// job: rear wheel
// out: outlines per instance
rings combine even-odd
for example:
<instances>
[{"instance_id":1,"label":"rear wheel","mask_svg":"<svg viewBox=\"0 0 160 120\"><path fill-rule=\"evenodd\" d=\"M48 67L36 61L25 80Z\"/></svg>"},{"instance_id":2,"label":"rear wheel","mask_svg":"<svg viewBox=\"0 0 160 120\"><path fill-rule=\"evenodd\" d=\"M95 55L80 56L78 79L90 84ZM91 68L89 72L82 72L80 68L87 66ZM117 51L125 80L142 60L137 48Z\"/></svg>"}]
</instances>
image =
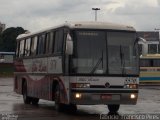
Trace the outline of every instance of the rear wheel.
<instances>
[{"instance_id":1,"label":"rear wheel","mask_svg":"<svg viewBox=\"0 0 160 120\"><path fill-rule=\"evenodd\" d=\"M61 112L59 111L63 111L63 109L64 105L61 103L60 102L60 87L57 83L55 90L55 107L56 111Z\"/></svg>"},{"instance_id":2,"label":"rear wheel","mask_svg":"<svg viewBox=\"0 0 160 120\"><path fill-rule=\"evenodd\" d=\"M120 105L114 105L116 104L112 105L108 105L108 108L110 113L114 113L118 112L118 111L120 107Z\"/></svg>"},{"instance_id":3,"label":"rear wheel","mask_svg":"<svg viewBox=\"0 0 160 120\"><path fill-rule=\"evenodd\" d=\"M39 98L32 98L31 102L32 102L33 105L37 105L39 101Z\"/></svg>"},{"instance_id":4,"label":"rear wheel","mask_svg":"<svg viewBox=\"0 0 160 120\"><path fill-rule=\"evenodd\" d=\"M68 112L72 113L76 113L77 109L77 106L75 104L72 104L68 105Z\"/></svg>"},{"instance_id":5,"label":"rear wheel","mask_svg":"<svg viewBox=\"0 0 160 120\"><path fill-rule=\"evenodd\" d=\"M25 104L30 104L31 102L31 96L30 98L27 94L27 82L25 81L23 85L23 100Z\"/></svg>"}]
</instances>

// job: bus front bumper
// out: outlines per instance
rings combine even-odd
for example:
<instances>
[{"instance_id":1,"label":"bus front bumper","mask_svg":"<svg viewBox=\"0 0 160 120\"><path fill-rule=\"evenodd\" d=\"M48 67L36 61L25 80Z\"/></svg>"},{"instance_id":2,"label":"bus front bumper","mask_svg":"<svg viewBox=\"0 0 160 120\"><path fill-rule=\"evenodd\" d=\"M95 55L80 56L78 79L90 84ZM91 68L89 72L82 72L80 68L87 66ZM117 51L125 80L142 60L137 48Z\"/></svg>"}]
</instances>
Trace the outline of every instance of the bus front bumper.
<instances>
[{"instance_id":1,"label":"bus front bumper","mask_svg":"<svg viewBox=\"0 0 160 120\"><path fill-rule=\"evenodd\" d=\"M137 103L138 95L138 89L107 89L99 89L85 88L85 89L80 88L76 88L71 90L71 103L73 104L82 105L86 105L103 104L130 104L135 105Z\"/></svg>"}]
</instances>

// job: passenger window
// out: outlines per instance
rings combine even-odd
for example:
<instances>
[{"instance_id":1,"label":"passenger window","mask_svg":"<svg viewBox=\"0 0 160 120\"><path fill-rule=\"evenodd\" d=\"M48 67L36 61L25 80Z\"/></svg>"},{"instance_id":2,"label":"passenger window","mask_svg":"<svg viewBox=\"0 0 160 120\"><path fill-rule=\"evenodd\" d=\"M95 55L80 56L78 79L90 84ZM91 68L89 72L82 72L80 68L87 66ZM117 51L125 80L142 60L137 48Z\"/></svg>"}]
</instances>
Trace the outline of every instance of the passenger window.
<instances>
[{"instance_id":1,"label":"passenger window","mask_svg":"<svg viewBox=\"0 0 160 120\"><path fill-rule=\"evenodd\" d=\"M46 47L45 53L48 54L49 48L49 43L50 37L50 33L46 33L46 45L45 49Z\"/></svg>"},{"instance_id":2,"label":"passenger window","mask_svg":"<svg viewBox=\"0 0 160 120\"><path fill-rule=\"evenodd\" d=\"M25 40L22 40L21 39L20 44L19 57L22 57L24 54L24 48Z\"/></svg>"},{"instance_id":3,"label":"passenger window","mask_svg":"<svg viewBox=\"0 0 160 120\"><path fill-rule=\"evenodd\" d=\"M29 39L26 39L25 49L24 53L25 51L24 55L25 53L25 56L29 56L30 54L30 48L31 42L31 38L27 38Z\"/></svg>"},{"instance_id":4,"label":"passenger window","mask_svg":"<svg viewBox=\"0 0 160 120\"><path fill-rule=\"evenodd\" d=\"M54 49L54 53L62 53L63 45L63 30L57 30L55 33L55 42Z\"/></svg>"},{"instance_id":5,"label":"passenger window","mask_svg":"<svg viewBox=\"0 0 160 120\"><path fill-rule=\"evenodd\" d=\"M49 48L49 53L53 53L54 48L53 45L54 47L55 36L54 32L51 32L50 35Z\"/></svg>"},{"instance_id":6,"label":"passenger window","mask_svg":"<svg viewBox=\"0 0 160 120\"><path fill-rule=\"evenodd\" d=\"M32 38L31 43L31 55L36 55L37 45L38 37L36 36Z\"/></svg>"},{"instance_id":7,"label":"passenger window","mask_svg":"<svg viewBox=\"0 0 160 120\"><path fill-rule=\"evenodd\" d=\"M38 45L38 55L44 54L45 52L45 34L43 34L39 36Z\"/></svg>"},{"instance_id":8,"label":"passenger window","mask_svg":"<svg viewBox=\"0 0 160 120\"><path fill-rule=\"evenodd\" d=\"M140 67L151 67L151 60L149 59L141 59L140 62Z\"/></svg>"},{"instance_id":9,"label":"passenger window","mask_svg":"<svg viewBox=\"0 0 160 120\"><path fill-rule=\"evenodd\" d=\"M4 59L4 55L2 54L0 54L0 60L3 60Z\"/></svg>"},{"instance_id":10,"label":"passenger window","mask_svg":"<svg viewBox=\"0 0 160 120\"><path fill-rule=\"evenodd\" d=\"M160 67L160 60L158 59L154 59L153 62L153 67Z\"/></svg>"}]
</instances>

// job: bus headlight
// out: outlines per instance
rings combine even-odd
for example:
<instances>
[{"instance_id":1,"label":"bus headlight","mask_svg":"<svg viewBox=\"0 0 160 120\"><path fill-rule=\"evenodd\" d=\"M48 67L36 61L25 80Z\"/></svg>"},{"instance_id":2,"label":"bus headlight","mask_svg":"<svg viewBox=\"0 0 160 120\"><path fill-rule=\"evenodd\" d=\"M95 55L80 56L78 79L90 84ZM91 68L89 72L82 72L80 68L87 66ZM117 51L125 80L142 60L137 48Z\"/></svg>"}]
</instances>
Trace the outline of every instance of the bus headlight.
<instances>
[{"instance_id":1,"label":"bus headlight","mask_svg":"<svg viewBox=\"0 0 160 120\"><path fill-rule=\"evenodd\" d=\"M123 88L132 89L138 89L138 85L136 84L127 84L123 86L125 87Z\"/></svg>"},{"instance_id":2,"label":"bus headlight","mask_svg":"<svg viewBox=\"0 0 160 120\"><path fill-rule=\"evenodd\" d=\"M135 94L131 94L130 97L131 99L135 99L136 97L136 95Z\"/></svg>"},{"instance_id":3,"label":"bus headlight","mask_svg":"<svg viewBox=\"0 0 160 120\"><path fill-rule=\"evenodd\" d=\"M80 99L82 95L79 93L75 93L75 97L76 99Z\"/></svg>"},{"instance_id":4,"label":"bus headlight","mask_svg":"<svg viewBox=\"0 0 160 120\"><path fill-rule=\"evenodd\" d=\"M90 88L90 84L88 83L72 83L71 86L73 88Z\"/></svg>"}]
</instances>

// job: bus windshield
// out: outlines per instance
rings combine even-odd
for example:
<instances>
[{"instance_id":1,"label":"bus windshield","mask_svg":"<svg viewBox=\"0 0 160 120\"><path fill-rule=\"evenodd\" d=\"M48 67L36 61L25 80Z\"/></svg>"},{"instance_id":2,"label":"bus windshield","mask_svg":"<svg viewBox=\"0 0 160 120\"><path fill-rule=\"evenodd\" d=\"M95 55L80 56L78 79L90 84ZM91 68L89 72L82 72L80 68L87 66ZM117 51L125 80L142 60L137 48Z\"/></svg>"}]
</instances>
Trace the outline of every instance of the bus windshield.
<instances>
[{"instance_id":1,"label":"bus windshield","mask_svg":"<svg viewBox=\"0 0 160 120\"><path fill-rule=\"evenodd\" d=\"M100 74L105 75L109 74L113 75L138 75L139 70L137 48L137 43L135 44L136 37L136 33L122 32L112 32L100 31L94 30L96 31L82 30L78 30L74 32L73 42L74 40L74 52L71 61L70 67L71 73L76 74Z\"/></svg>"}]
</instances>

